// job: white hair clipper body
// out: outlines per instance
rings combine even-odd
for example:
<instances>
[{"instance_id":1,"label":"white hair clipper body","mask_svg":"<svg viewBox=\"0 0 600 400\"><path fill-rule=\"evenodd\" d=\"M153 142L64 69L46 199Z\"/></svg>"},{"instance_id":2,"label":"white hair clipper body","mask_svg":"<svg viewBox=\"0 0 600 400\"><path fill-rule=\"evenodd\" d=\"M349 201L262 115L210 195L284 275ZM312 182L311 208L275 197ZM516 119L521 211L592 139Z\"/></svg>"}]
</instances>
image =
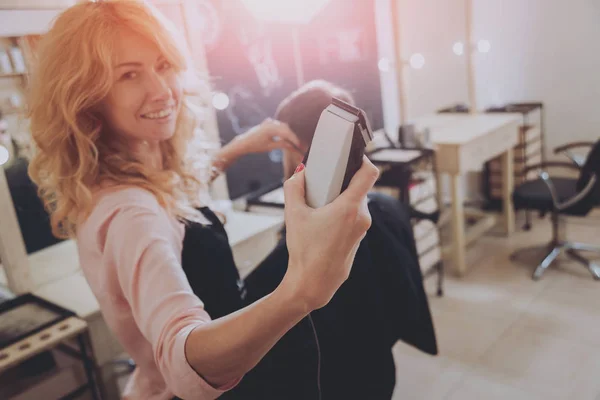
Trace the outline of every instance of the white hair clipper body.
<instances>
[{"instance_id":1,"label":"white hair clipper body","mask_svg":"<svg viewBox=\"0 0 600 400\"><path fill-rule=\"evenodd\" d=\"M372 141L373 137L365 112L334 97L332 104L323 111L318 122L312 142L304 160L306 168L305 175L306 200L308 205L314 208L318 208L329 204L347 188L352 178L361 166L366 145Z\"/></svg>"}]
</instances>

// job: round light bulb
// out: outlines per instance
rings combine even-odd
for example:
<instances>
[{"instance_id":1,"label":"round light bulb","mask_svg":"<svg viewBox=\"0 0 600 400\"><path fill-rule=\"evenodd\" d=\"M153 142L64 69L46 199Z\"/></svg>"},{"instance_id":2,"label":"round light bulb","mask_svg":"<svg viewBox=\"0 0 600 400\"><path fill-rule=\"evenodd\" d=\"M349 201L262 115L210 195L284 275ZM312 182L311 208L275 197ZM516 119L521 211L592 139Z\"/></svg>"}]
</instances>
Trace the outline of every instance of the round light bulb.
<instances>
[{"instance_id":1,"label":"round light bulb","mask_svg":"<svg viewBox=\"0 0 600 400\"><path fill-rule=\"evenodd\" d=\"M411 67L415 69L422 69L425 63L425 59L423 55L419 53L414 53L410 58L409 62Z\"/></svg>"},{"instance_id":2,"label":"round light bulb","mask_svg":"<svg viewBox=\"0 0 600 400\"><path fill-rule=\"evenodd\" d=\"M10 157L10 154L7 148L1 145L0 146L0 165L7 163Z\"/></svg>"},{"instance_id":3,"label":"round light bulb","mask_svg":"<svg viewBox=\"0 0 600 400\"><path fill-rule=\"evenodd\" d=\"M482 53L488 53L491 49L491 43L487 40L479 40L477 46L479 52Z\"/></svg>"},{"instance_id":4,"label":"round light bulb","mask_svg":"<svg viewBox=\"0 0 600 400\"><path fill-rule=\"evenodd\" d=\"M456 42L455 44L454 42L453 49L452 47L454 54L455 54L459 56L464 54L464 44L461 42Z\"/></svg>"},{"instance_id":5,"label":"round light bulb","mask_svg":"<svg viewBox=\"0 0 600 400\"><path fill-rule=\"evenodd\" d=\"M213 95L212 99L212 103L214 107L218 110L224 110L228 107L230 103L230 100L226 93L220 92L218 92Z\"/></svg>"}]
</instances>

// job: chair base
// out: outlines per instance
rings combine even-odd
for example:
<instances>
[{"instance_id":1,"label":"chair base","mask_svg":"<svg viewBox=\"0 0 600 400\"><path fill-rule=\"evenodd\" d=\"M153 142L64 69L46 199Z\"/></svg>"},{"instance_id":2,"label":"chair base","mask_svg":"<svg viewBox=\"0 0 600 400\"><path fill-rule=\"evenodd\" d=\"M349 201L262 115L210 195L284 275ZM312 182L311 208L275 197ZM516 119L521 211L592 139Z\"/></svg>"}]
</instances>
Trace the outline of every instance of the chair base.
<instances>
[{"instance_id":1,"label":"chair base","mask_svg":"<svg viewBox=\"0 0 600 400\"><path fill-rule=\"evenodd\" d=\"M537 281L541 278L543 274L558 257L560 254L564 254L586 267L592 275L595 280L600 280L600 266L584 257L578 252L583 251L588 251L600 254L600 246L595 246L587 244L562 241L552 243L545 247L550 251L547 254L533 272L532 279ZM524 251L533 250L530 248L518 250L510 255L511 261L515 259L517 254L521 253ZM540 247L535 248L539 249Z\"/></svg>"},{"instance_id":2,"label":"chair base","mask_svg":"<svg viewBox=\"0 0 600 400\"><path fill-rule=\"evenodd\" d=\"M510 260L513 261L516 259L518 254L536 249L544 249L548 252L541 262L534 271L532 278L534 280L539 280L545 271L557 258L562 253L583 265L589 270L595 280L600 280L600 265L592 262L581 255L578 251L583 251L594 252L600 254L600 246L596 246L583 243L570 242L565 240L564 223L563 219L558 213L554 212L551 214L552 234L552 240L547 245L520 249L514 252L510 256Z\"/></svg>"}]
</instances>

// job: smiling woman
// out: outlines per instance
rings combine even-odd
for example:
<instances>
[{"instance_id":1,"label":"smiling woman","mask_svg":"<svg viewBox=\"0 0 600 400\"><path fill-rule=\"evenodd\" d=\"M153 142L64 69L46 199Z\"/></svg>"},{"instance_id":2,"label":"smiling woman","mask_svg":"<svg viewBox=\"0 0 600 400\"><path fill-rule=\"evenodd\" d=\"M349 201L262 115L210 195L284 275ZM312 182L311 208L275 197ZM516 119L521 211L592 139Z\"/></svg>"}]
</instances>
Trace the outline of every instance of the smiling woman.
<instances>
[{"instance_id":1,"label":"smiling woman","mask_svg":"<svg viewBox=\"0 0 600 400\"><path fill-rule=\"evenodd\" d=\"M162 205L173 207L177 216L198 219L196 210L198 193L207 182L199 182L198 161L182 158L195 132L191 127L199 120L187 98L201 94L190 89L200 87L190 69L189 56L177 31L162 15L151 8L133 1L126 7L118 7L116 2L104 2L71 8L57 20L52 30L41 43L37 70L33 76L30 104L32 137L40 150L30 165L30 173L40 188L40 193L52 212L52 223L54 234L62 238L73 233L77 220L85 217L91 209L93 186L117 182L137 184L153 193ZM173 173L181 177L179 184L173 185ZM151 170L144 160L151 160L150 165L165 167ZM168 205L168 196L178 200ZM53 36L52 31L63 33Z\"/></svg>"},{"instance_id":2,"label":"smiling woman","mask_svg":"<svg viewBox=\"0 0 600 400\"><path fill-rule=\"evenodd\" d=\"M136 363L136 369L124 393L125 399L169 400L176 396L187 399L213 399L235 386L247 372L256 367L288 331L303 332L297 325L310 312L327 304L347 277L360 241L369 227L370 218L363 206L367 193L377 179L377 169L366 159L347 190L325 209L314 210L305 205L303 168L286 183L286 219L289 255L284 279L276 288L250 304L244 302L246 292L237 272L224 227L202 200L210 180L207 167L220 172L242 155L299 146L298 139L286 124L268 120L249 130L219 150L212 161L197 151L200 114L191 101L201 86L175 28L144 1L106 0L101 2L82 2L64 11L44 37L31 84L31 133L37 148L29 170L51 215L53 231L59 236L75 238L84 275L98 301L106 323ZM261 399L306 399L301 393L286 387L284 395ZM231 392L240 399L257 398L250 392ZM280 346L298 348L300 341L291 338Z\"/></svg>"}]
</instances>

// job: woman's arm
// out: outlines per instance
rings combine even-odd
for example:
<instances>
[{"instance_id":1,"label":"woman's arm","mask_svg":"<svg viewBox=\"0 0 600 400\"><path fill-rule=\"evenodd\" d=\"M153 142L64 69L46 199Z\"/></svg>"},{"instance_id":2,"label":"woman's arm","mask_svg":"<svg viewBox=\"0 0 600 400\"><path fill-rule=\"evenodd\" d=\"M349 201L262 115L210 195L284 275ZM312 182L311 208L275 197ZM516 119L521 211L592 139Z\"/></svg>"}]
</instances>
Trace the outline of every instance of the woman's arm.
<instances>
[{"instance_id":1,"label":"woman's arm","mask_svg":"<svg viewBox=\"0 0 600 400\"><path fill-rule=\"evenodd\" d=\"M212 171L211 180L213 180L228 169L236 160L245 154L247 154L244 148L243 143L240 142L240 137L237 137L219 149L215 155L213 159L212 166Z\"/></svg>"},{"instance_id":2,"label":"woman's arm","mask_svg":"<svg viewBox=\"0 0 600 400\"><path fill-rule=\"evenodd\" d=\"M178 256L181 244L169 218L151 194L140 189L130 189L120 193L108 201L115 202L115 211L103 212L97 237L106 267L111 269L139 330L152 347L155 362L169 388L180 398L192 398L211 399L235 385L244 374L253 367L281 336L301 319L310 310L305 299L288 278L273 293L250 306L229 316L213 321L204 309L202 302L193 292L182 269Z\"/></svg>"},{"instance_id":3,"label":"woman's arm","mask_svg":"<svg viewBox=\"0 0 600 400\"><path fill-rule=\"evenodd\" d=\"M252 304L234 313L195 328L189 336L186 345L186 356L191 366L210 383L216 387L220 387L238 379L254 367L284 334L308 314L310 308L290 282L285 279L275 291Z\"/></svg>"},{"instance_id":4,"label":"woman's arm","mask_svg":"<svg viewBox=\"0 0 600 400\"><path fill-rule=\"evenodd\" d=\"M236 137L217 152L213 160L212 178L213 180L221 173L227 170L237 159L246 154L255 153L261 153L277 149L293 149L300 145L299 140L287 125L270 119L268 119L260 124L252 128L245 133Z\"/></svg>"},{"instance_id":5,"label":"woman's arm","mask_svg":"<svg viewBox=\"0 0 600 400\"><path fill-rule=\"evenodd\" d=\"M289 265L283 281L273 293L245 308L225 317L212 321L204 310L201 302L193 293L176 256L177 242L168 218L157 205L135 206L126 207L108 217L106 232L99 235L105 239L101 247L106 261L115 268L118 281L140 331L152 345L155 361L169 387L178 396L184 398L215 398L219 393L214 387L224 391L233 385L261 359L282 336L308 313L327 304L340 286L347 279L358 245L371 224L365 199L368 191L377 179L378 171L366 158L363 166L357 173L346 190L332 203L319 209L312 209L305 204L304 172L298 172L284 184L286 202L285 215L288 233Z\"/></svg>"}]
</instances>

